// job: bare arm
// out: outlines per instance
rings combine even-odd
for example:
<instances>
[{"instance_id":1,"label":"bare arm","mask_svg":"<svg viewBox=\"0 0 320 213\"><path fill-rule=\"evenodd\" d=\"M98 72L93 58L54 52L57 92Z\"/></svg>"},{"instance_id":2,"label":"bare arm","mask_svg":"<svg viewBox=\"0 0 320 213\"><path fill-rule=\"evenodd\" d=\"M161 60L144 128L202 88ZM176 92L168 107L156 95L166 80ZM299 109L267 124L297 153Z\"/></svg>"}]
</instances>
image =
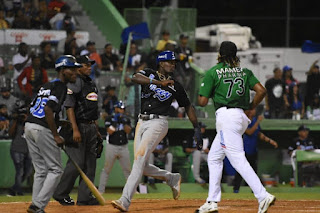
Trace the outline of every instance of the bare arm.
<instances>
[{"instance_id":1,"label":"bare arm","mask_svg":"<svg viewBox=\"0 0 320 213\"><path fill-rule=\"evenodd\" d=\"M131 127L130 125L126 124L124 126L124 130L126 134L129 134L130 133L132 128Z\"/></svg>"},{"instance_id":2,"label":"bare arm","mask_svg":"<svg viewBox=\"0 0 320 213\"><path fill-rule=\"evenodd\" d=\"M174 82L173 80L169 80L161 81L153 79L152 80L149 78L139 73L137 73L132 77L131 81L138 84L145 85L152 83L153 84L162 86L166 86L172 84L173 86Z\"/></svg>"},{"instance_id":3,"label":"bare arm","mask_svg":"<svg viewBox=\"0 0 320 213\"><path fill-rule=\"evenodd\" d=\"M197 117L196 114L194 107L190 104L189 106L185 107L187 115L193 126L195 128L199 126L198 123Z\"/></svg>"},{"instance_id":4,"label":"bare arm","mask_svg":"<svg viewBox=\"0 0 320 213\"><path fill-rule=\"evenodd\" d=\"M54 118L54 115L52 109L48 106L46 105L44 109L45 113L45 118L48 125L54 137L54 139L58 146L63 144L64 142L63 138L58 134L57 129Z\"/></svg>"},{"instance_id":5,"label":"bare arm","mask_svg":"<svg viewBox=\"0 0 320 213\"><path fill-rule=\"evenodd\" d=\"M261 83L257 83L253 88L253 89L256 93L251 103L250 104L250 109L253 109L257 107L258 105L263 99L266 95L266 89L264 87Z\"/></svg>"},{"instance_id":6,"label":"bare arm","mask_svg":"<svg viewBox=\"0 0 320 213\"><path fill-rule=\"evenodd\" d=\"M258 136L260 140L264 141L268 143L269 143L275 147L273 148L277 148L278 146L277 142L270 138L266 136L261 132L260 132Z\"/></svg>"},{"instance_id":7,"label":"bare arm","mask_svg":"<svg viewBox=\"0 0 320 213\"><path fill-rule=\"evenodd\" d=\"M208 103L209 98L208 98L204 96L198 96L198 104L202 107L206 106Z\"/></svg>"},{"instance_id":8,"label":"bare arm","mask_svg":"<svg viewBox=\"0 0 320 213\"><path fill-rule=\"evenodd\" d=\"M74 110L74 108L71 108L71 107L67 109L67 114L68 118L70 121L72 126L73 132L73 140L76 142L81 142L81 134L79 130L78 125L77 126Z\"/></svg>"}]
</instances>

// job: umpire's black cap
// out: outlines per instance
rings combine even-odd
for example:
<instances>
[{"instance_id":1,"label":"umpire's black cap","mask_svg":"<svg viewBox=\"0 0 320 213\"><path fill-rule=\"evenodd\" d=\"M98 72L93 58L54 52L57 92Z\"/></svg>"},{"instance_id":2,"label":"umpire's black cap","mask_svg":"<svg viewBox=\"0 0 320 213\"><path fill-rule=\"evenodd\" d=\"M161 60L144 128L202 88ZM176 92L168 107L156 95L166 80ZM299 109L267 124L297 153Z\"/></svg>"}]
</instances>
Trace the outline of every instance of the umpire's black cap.
<instances>
[{"instance_id":1,"label":"umpire's black cap","mask_svg":"<svg viewBox=\"0 0 320 213\"><path fill-rule=\"evenodd\" d=\"M89 62L92 66L95 62L95 60L91 60L87 55L80 55L82 56L78 56L76 59L77 62L81 64L89 64Z\"/></svg>"},{"instance_id":2,"label":"umpire's black cap","mask_svg":"<svg viewBox=\"0 0 320 213\"><path fill-rule=\"evenodd\" d=\"M305 125L301 125L300 127L299 125L298 132L300 131L307 130L305 131L310 131L310 129Z\"/></svg>"},{"instance_id":3,"label":"umpire's black cap","mask_svg":"<svg viewBox=\"0 0 320 213\"><path fill-rule=\"evenodd\" d=\"M233 42L229 41L223 41L220 46L219 52L221 56L236 56L237 51L237 47Z\"/></svg>"}]
</instances>

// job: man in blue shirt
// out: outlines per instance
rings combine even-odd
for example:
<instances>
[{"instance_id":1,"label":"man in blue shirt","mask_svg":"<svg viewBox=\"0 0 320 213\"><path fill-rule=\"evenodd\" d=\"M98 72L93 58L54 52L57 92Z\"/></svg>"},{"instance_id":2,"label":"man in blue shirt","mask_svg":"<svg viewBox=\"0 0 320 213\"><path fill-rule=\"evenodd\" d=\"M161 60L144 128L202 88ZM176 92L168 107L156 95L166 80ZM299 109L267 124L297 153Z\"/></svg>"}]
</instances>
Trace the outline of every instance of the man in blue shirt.
<instances>
[{"instance_id":1,"label":"man in blue shirt","mask_svg":"<svg viewBox=\"0 0 320 213\"><path fill-rule=\"evenodd\" d=\"M260 123L264 118L262 115L256 116L256 109L251 109L253 110L248 110L245 112L248 117L251 121L243 136L245 155L252 168L253 168L256 173L257 171L258 147L258 139L262 141L264 141L273 145L276 149L278 146L277 142L268 137L264 135L261 131ZM234 188L233 186L234 193L238 193L241 185L242 179L241 175L238 173L236 173L234 181Z\"/></svg>"}]
</instances>

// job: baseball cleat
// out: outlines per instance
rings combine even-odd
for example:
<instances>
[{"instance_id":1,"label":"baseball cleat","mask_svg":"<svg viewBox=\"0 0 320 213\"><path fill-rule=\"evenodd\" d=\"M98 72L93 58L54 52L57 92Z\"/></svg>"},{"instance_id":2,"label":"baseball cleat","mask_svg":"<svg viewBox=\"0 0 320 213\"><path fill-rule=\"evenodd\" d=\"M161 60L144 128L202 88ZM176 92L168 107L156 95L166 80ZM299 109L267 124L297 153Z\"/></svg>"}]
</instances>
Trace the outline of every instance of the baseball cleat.
<instances>
[{"instance_id":1,"label":"baseball cleat","mask_svg":"<svg viewBox=\"0 0 320 213\"><path fill-rule=\"evenodd\" d=\"M266 213L269 207L273 205L274 205L276 198L275 196L268 193L267 194L266 198L263 199L259 204L259 206L258 213Z\"/></svg>"},{"instance_id":2,"label":"baseball cleat","mask_svg":"<svg viewBox=\"0 0 320 213\"><path fill-rule=\"evenodd\" d=\"M196 213L218 213L218 204L216 202L210 201L208 201L199 208L194 212Z\"/></svg>"},{"instance_id":3,"label":"baseball cleat","mask_svg":"<svg viewBox=\"0 0 320 213\"><path fill-rule=\"evenodd\" d=\"M181 180L181 175L178 173L175 174L174 173L171 181L172 185L171 187L173 195L173 197L176 201L180 196L180 192Z\"/></svg>"},{"instance_id":4,"label":"baseball cleat","mask_svg":"<svg viewBox=\"0 0 320 213\"><path fill-rule=\"evenodd\" d=\"M128 211L126 207L124 206L122 201L120 200L115 200L111 202L112 206L117 209L121 211L122 212L127 212Z\"/></svg>"},{"instance_id":5,"label":"baseball cleat","mask_svg":"<svg viewBox=\"0 0 320 213\"><path fill-rule=\"evenodd\" d=\"M61 205L65 206L74 205L75 204L74 200L70 197L66 197L62 199L57 199L53 197L56 201L58 201Z\"/></svg>"}]
</instances>

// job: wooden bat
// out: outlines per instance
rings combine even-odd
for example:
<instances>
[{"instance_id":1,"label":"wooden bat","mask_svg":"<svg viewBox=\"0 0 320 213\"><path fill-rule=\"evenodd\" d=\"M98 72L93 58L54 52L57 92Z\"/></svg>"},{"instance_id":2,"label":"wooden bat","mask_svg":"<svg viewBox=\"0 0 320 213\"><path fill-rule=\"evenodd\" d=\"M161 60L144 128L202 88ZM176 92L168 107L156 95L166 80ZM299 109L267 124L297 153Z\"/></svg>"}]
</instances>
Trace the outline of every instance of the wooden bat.
<instances>
[{"instance_id":1,"label":"wooden bat","mask_svg":"<svg viewBox=\"0 0 320 213\"><path fill-rule=\"evenodd\" d=\"M105 205L105 200L93 183L91 181L82 170L79 166L70 156L67 152L63 146L62 148L69 158L70 160L77 169L79 171L80 175L85 182L92 193L98 201L102 206Z\"/></svg>"}]
</instances>

